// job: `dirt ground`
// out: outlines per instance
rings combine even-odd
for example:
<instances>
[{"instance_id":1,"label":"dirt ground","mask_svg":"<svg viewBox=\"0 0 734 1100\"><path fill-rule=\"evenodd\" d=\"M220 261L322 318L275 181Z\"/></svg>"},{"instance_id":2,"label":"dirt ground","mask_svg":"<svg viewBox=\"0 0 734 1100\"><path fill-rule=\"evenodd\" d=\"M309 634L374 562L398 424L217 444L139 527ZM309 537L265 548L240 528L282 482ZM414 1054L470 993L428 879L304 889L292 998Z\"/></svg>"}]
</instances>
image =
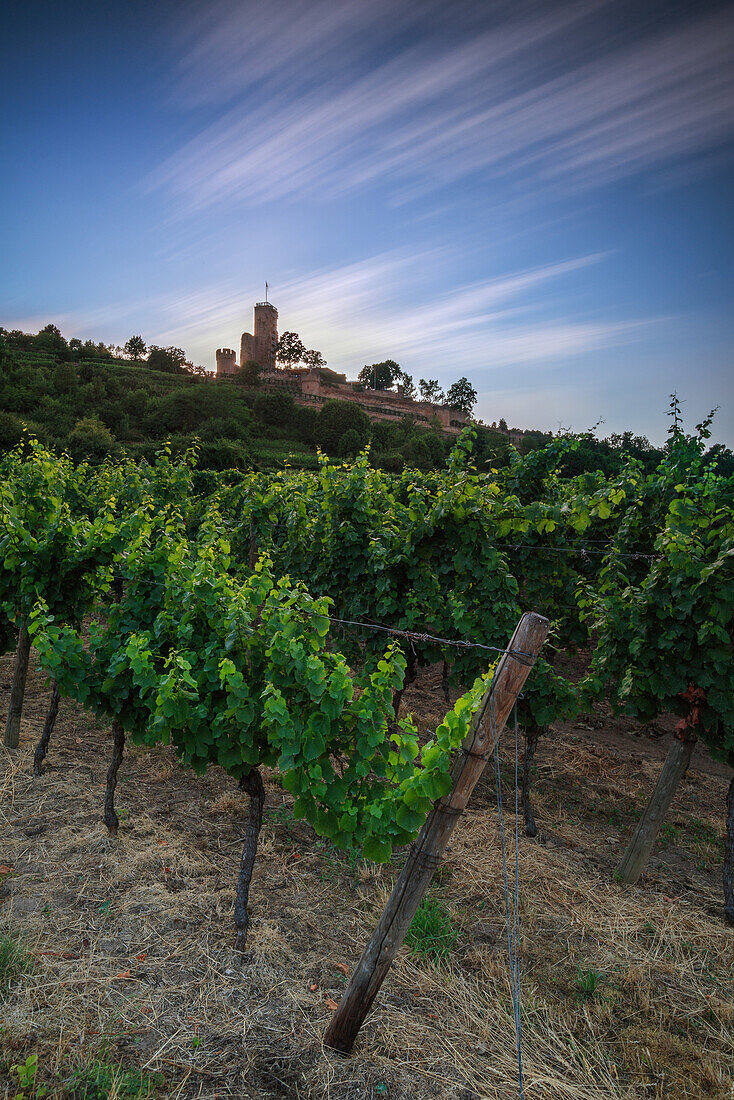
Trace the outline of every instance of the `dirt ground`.
<instances>
[{"instance_id":1,"label":"dirt ground","mask_svg":"<svg viewBox=\"0 0 734 1100\"><path fill-rule=\"evenodd\" d=\"M403 857L382 868L347 858L291 816L291 799L268 774L265 819L250 898L251 924L248 954L235 955L232 910L246 800L219 768L200 778L178 765L170 749L128 748L118 784L119 834L111 838L100 821L111 735L79 707L63 699L44 775L32 779L32 754L49 696L43 677L31 672L18 752L0 754L0 931L22 944L31 964L0 1002L0 1095L20 1095L13 1066L38 1053L38 1081L54 1096L66 1096L71 1072L93 1061L161 1074L150 1080L151 1095L176 1098L462 1100L518 1097L497 808L493 775L485 773L433 886L459 935L447 960L434 966L403 948L349 1059L323 1049L323 1030L383 906ZM734 1099L734 932L722 918L721 873L725 791L731 774L698 749L640 885L623 888L612 879L615 866L654 783L669 740L629 720L614 720L600 708L580 721L553 728L537 749L533 799L540 835L520 840L520 969L523 1003L523 1067L526 1100ZM406 693L403 704L428 732L445 711L438 669L427 669ZM513 737L504 734L502 756L507 831L514 833L514 814L506 809L514 771ZM0 719L5 720L13 658L0 658ZM87 1097L137 1095L120 1088Z\"/></svg>"}]
</instances>

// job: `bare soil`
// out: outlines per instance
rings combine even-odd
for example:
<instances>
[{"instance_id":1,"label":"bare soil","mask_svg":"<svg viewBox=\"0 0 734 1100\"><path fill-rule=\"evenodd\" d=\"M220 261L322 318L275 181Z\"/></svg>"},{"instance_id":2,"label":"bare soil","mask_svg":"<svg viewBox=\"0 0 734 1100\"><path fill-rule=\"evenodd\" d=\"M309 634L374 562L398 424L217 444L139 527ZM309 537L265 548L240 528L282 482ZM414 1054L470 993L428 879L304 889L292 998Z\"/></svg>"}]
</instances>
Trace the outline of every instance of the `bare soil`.
<instances>
[{"instance_id":1,"label":"bare soil","mask_svg":"<svg viewBox=\"0 0 734 1100\"><path fill-rule=\"evenodd\" d=\"M70 1072L92 1060L163 1073L154 1094L163 1097L241 1098L510 1100L518 1095L496 795L488 768L435 881L434 892L448 908L459 937L446 962L424 963L403 948L349 1059L323 1049L323 1029L377 919L403 857L379 868L341 855L291 814L291 799L268 773L265 819L250 897L251 927L246 957L235 955L232 912L247 800L219 768L200 778L180 766L170 749L127 748L116 795L121 830L112 838L101 823L103 788L111 747L110 732L73 703L63 700L43 777L32 779L32 755L50 694L40 673L31 671L18 752L0 756L0 932L22 942L33 964L0 1002L0 1095L16 1097L19 1079L9 1068L37 1052L39 1080L53 1096L67 1096ZM528 1100L734 1098L734 931L722 921L721 871L725 793L731 773L698 748L643 879L633 888L617 885L612 875L668 750L667 723L650 730L599 708L576 723L555 725L537 749L533 799L540 835L519 842L524 1091ZM439 668L423 670L402 701L428 733L444 716ZM502 753L506 824L514 864L513 731L505 732ZM8 700L13 657L0 658L0 720Z\"/></svg>"}]
</instances>

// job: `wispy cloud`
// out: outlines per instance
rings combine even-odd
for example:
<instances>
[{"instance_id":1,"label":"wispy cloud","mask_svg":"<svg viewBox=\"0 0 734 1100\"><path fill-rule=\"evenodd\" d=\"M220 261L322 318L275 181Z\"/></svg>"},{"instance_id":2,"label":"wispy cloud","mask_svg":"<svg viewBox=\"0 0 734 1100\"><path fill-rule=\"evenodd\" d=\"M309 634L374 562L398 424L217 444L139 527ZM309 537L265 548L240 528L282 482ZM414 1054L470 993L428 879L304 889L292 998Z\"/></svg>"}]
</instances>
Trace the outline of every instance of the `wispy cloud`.
<instances>
[{"instance_id":1,"label":"wispy cloud","mask_svg":"<svg viewBox=\"0 0 734 1100\"><path fill-rule=\"evenodd\" d=\"M602 260L604 255L590 255L468 284L451 293L421 299L417 306L405 297L427 263L440 263L441 253L428 252L416 257L396 252L281 282L277 289L281 328L297 329L307 345L321 349L331 366L354 376L364 363L394 357L410 372L451 382L459 372L470 375L479 387L497 385L496 373L521 364L542 365L634 340L649 322L636 319L611 321L597 318L549 317L543 310L543 288ZM211 287L196 293L162 298L158 309L164 329L161 340L185 345L199 359L210 366L214 347L224 345L238 346L239 333L250 326L250 317L242 311L242 295L224 287Z\"/></svg>"},{"instance_id":2,"label":"wispy cloud","mask_svg":"<svg viewBox=\"0 0 734 1100\"><path fill-rule=\"evenodd\" d=\"M489 19L458 37L438 16L439 5L402 5L320 2L303 5L292 0L277 12L263 4L198 6L180 45L181 97L218 104L225 112L205 126L159 167L149 184L166 189L186 210L217 203L258 203L300 195L328 198L387 181L397 196L407 198L480 172L486 182L512 182L514 189L589 187L712 149L734 135L734 21L726 10L649 32L629 44L615 41L606 49L603 21L595 37L594 19L601 20L608 5L600 3L520 7L512 18L500 18L500 6L489 5Z\"/></svg>"}]
</instances>

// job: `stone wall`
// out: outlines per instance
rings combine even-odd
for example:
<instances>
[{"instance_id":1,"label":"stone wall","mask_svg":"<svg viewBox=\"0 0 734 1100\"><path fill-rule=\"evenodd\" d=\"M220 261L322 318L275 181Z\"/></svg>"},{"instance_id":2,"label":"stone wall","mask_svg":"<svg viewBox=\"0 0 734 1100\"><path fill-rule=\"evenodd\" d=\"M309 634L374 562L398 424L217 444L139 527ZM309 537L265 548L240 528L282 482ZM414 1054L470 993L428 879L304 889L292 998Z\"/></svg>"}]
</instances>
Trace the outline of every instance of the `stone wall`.
<instances>
[{"instance_id":1,"label":"stone wall","mask_svg":"<svg viewBox=\"0 0 734 1100\"><path fill-rule=\"evenodd\" d=\"M319 408L329 400L334 399L356 403L373 419L397 421L407 416L427 428L438 421L441 431L457 435L469 420L463 413L445 406L410 400L401 392L370 390L348 380L345 375L326 368L297 368L282 370L276 368L276 351L278 340L278 311L270 302L261 302L254 305L254 333L243 333L241 337L239 367L252 360L261 366L261 383L265 388L289 391L299 405ZM226 348L217 350L217 377L229 377L236 373L237 365L234 351Z\"/></svg>"},{"instance_id":2,"label":"stone wall","mask_svg":"<svg viewBox=\"0 0 734 1100\"><path fill-rule=\"evenodd\" d=\"M339 400L359 404L371 419L398 421L407 415L424 427L430 427L436 420L444 432L457 435L468 422L468 418L458 410L425 402L413 401L396 392L365 389L347 380L346 376L325 368L297 368L290 370L265 371L261 375L261 384L266 387L291 392L298 404L319 408L329 400Z\"/></svg>"}]
</instances>

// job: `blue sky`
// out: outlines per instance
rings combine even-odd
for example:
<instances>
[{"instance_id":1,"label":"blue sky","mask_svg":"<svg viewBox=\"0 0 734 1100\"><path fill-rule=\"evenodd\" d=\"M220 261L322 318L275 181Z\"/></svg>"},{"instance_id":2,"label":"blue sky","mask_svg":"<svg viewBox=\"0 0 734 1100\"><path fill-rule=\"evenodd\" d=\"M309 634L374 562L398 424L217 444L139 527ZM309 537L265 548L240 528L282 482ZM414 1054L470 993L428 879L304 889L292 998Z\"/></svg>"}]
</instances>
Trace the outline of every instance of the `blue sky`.
<instances>
[{"instance_id":1,"label":"blue sky","mask_svg":"<svg viewBox=\"0 0 734 1100\"><path fill-rule=\"evenodd\" d=\"M525 427L584 429L602 419L600 434L627 429L663 440L669 392L678 390L691 425L716 404L715 438L734 447L733 312L734 4L576 0L566 3L315 0L180 2L28 3L6 7L0 71L4 163L0 181L0 324L32 331L53 320L66 334L121 344L137 331L149 342L182 346L195 361L213 369L216 346L236 346L268 279L282 329L294 329L334 367L354 376L362 364L391 356L415 376L450 382L465 374L480 393L477 415Z\"/></svg>"}]
</instances>

